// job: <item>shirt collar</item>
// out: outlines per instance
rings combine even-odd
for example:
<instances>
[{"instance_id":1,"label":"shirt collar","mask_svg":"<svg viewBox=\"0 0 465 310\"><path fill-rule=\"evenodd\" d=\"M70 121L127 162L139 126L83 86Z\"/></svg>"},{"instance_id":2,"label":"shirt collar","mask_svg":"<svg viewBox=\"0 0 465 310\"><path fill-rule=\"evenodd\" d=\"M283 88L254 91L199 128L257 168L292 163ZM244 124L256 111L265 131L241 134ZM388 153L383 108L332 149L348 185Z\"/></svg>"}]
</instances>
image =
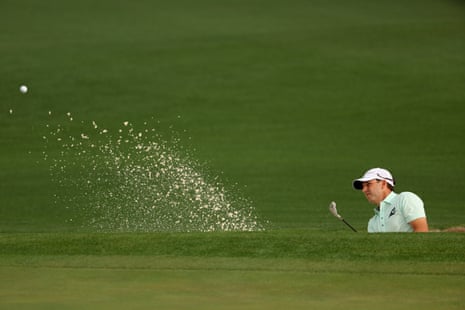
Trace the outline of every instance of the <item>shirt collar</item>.
<instances>
[{"instance_id":1,"label":"shirt collar","mask_svg":"<svg viewBox=\"0 0 465 310\"><path fill-rule=\"evenodd\" d=\"M383 203L392 204L392 202L395 198L397 195L398 194L392 191L382 202Z\"/></svg>"},{"instance_id":2,"label":"shirt collar","mask_svg":"<svg viewBox=\"0 0 465 310\"><path fill-rule=\"evenodd\" d=\"M392 202L398 194L392 191L380 204L381 206L384 203L386 203L390 205L392 204ZM380 212L380 207L376 207L375 209L374 207L374 211L377 216Z\"/></svg>"}]
</instances>

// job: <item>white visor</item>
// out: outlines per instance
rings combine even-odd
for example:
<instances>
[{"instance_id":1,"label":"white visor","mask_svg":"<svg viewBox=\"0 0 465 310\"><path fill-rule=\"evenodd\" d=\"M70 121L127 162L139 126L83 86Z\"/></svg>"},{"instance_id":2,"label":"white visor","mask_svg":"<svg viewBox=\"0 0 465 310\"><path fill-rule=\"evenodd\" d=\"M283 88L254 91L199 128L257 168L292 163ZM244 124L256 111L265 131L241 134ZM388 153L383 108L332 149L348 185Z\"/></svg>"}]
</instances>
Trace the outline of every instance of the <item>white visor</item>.
<instances>
[{"instance_id":1,"label":"white visor","mask_svg":"<svg viewBox=\"0 0 465 310\"><path fill-rule=\"evenodd\" d=\"M383 180L387 182L389 184L394 187L395 185L395 181L392 175L388 170L381 168L374 168L369 170L368 170L362 177L353 181L353 188L357 190L361 190L363 187L363 183L372 180Z\"/></svg>"}]
</instances>

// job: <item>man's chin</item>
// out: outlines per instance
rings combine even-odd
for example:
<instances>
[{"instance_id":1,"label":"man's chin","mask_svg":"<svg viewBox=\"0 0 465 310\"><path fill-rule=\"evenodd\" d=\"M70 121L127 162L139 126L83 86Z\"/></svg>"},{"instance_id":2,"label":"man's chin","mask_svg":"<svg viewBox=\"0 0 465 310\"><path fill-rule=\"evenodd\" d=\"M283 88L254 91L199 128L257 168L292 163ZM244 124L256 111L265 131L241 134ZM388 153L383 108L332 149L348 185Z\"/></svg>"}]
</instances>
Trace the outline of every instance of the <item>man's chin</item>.
<instances>
[{"instance_id":1,"label":"man's chin","mask_svg":"<svg viewBox=\"0 0 465 310\"><path fill-rule=\"evenodd\" d=\"M377 205L376 201L373 201L375 200L368 198L370 197L366 197L367 201L371 204Z\"/></svg>"}]
</instances>

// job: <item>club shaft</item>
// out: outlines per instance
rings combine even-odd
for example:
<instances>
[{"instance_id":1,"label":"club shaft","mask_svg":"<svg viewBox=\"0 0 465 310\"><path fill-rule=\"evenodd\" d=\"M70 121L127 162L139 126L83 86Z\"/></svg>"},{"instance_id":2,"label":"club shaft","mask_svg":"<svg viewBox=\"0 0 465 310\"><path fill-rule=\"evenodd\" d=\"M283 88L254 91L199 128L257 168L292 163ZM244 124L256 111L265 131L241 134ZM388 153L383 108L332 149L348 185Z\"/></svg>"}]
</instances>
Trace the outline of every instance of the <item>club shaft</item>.
<instances>
[{"instance_id":1,"label":"club shaft","mask_svg":"<svg viewBox=\"0 0 465 310\"><path fill-rule=\"evenodd\" d=\"M353 227L344 219L342 219L343 222L355 232L357 232L357 230Z\"/></svg>"}]
</instances>

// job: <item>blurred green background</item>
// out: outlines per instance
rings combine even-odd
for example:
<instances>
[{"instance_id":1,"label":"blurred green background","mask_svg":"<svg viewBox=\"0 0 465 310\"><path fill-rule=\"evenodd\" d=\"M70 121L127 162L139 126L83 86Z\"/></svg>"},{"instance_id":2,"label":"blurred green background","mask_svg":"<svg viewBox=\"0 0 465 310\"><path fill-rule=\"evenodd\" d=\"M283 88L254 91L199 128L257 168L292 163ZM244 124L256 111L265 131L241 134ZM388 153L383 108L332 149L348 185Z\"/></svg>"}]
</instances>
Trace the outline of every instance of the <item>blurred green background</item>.
<instances>
[{"instance_id":1,"label":"blurred green background","mask_svg":"<svg viewBox=\"0 0 465 310\"><path fill-rule=\"evenodd\" d=\"M66 1L1 0L0 8L0 232L70 230L66 205L54 204L55 184L50 180L48 163L42 161L44 125L50 123L60 124L68 111L78 120L95 122L116 129L124 120L139 124L152 118L159 122L157 130L168 136L177 131L184 147L189 150L228 186L237 184L240 194L252 200L258 214L279 229L337 230L346 228L329 214L327 207L331 200L337 201L340 213L355 227L363 231L373 210L361 193L352 190L351 181L376 165L387 168L396 176L399 191L412 191L423 197L431 228L442 228L465 223L461 193L465 185L465 123L465 4L460 1L321 1L313 0L271 1L253 0L147 1ZM28 94L21 94L18 88L23 83L29 87Z\"/></svg>"}]
</instances>

